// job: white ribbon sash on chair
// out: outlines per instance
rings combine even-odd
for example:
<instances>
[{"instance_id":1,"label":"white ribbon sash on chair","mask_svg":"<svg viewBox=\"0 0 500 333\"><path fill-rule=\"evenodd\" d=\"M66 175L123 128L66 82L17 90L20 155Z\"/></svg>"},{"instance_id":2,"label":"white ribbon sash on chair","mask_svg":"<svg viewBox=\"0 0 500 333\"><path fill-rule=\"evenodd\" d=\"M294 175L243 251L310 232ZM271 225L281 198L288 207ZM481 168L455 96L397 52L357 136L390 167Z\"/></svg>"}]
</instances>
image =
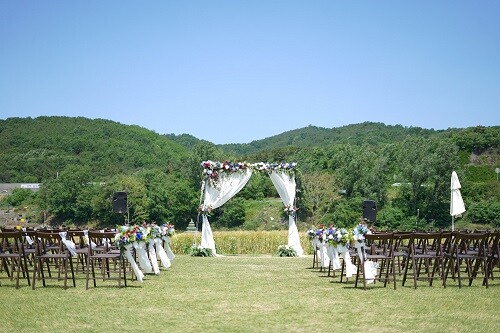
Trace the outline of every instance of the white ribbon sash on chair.
<instances>
[{"instance_id":1,"label":"white ribbon sash on chair","mask_svg":"<svg viewBox=\"0 0 500 333\"><path fill-rule=\"evenodd\" d=\"M341 268L341 266L337 248L337 246L333 245L328 245L327 250L327 254L330 259L330 261L332 265L333 270L337 270Z\"/></svg>"},{"instance_id":2,"label":"white ribbon sash on chair","mask_svg":"<svg viewBox=\"0 0 500 333\"><path fill-rule=\"evenodd\" d=\"M346 278L349 278L356 274L357 268L356 270L356 266L352 263L351 258L349 251L347 247L343 245L338 245L337 248L338 252L342 255L345 265L345 272Z\"/></svg>"},{"instance_id":3,"label":"white ribbon sash on chair","mask_svg":"<svg viewBox=\"0 0 500 333\"><path fill-rule=\"evenodd\" d=\"M359 257L361 261L362 260L365 277L365 279L367 284L373 283L375 278L377 274L377 267L375 263L373 261L369 260L365 260L365 256L364 254L366 245L365 244L364 240L362 241L357 241L356 240L355 245L358 255L358 259Z\"/></svg>"},{"instance_id":4,"label":"white ribbon sash on chair","mask_svg":"<svg viewBox=\"0 0 500 333\"><path fill-rule=\"evenodd\" d=\"M170 260L167 255L162 245L162 239L158 238L155 238L154 241L156 248L156 252L157 256L162 264L163 267L167 269L168 268L172 265L171 264Z\"/></svg>"},{"instance_id":5,"label":"white ribbon sash on chair","mask_svg":"<svg viewBox=\"0 0 500 333\"><path fill-rule=\"evenodd\" d=\"M86 245L90 245L92 249L96 247L96 245L92 240L92 244L89 244L88 230L83 230L84 236L83 235L84 239L84 244Z\"/></svg>"},{"instance_id":6,"label":"white ribbon sash on chair","mask_svg":"<svg viewBox=\"0 0 500 333\"><path fill-rule=\"evenodd\" d=\"M320 260L321 264L320 264L322 268L329 267L330 259L327 253L327 247L324 241L320 241L319 243L320 253Z\"/></svg>"},{"instance_id":7,"label":"white ribbon sash on chair","mask_svg":"<svg viewBox=\"0 0 500 333\"><path fill-rule=\"evenodd\" d=\"M175 255L172 251L170 246L171 240L169 236L164 236L163 238L165 241L165 250L168 257L170 261L173 261L175 257Z\"/></svg>"},{"instance_id":8,"label":"white ribbon sash on chair","mask_svg":"<svg viewBox=\"0 0 500 333\"><path fill-rule=\"evenodd\" d=\"M160 275L160 271L157 260L157 255L155 249L155 241L154 239L150 239L148 242L148 248L149 256L151 264L154 274L158 275L159 273Z\"/></svg>"},{"instance_id":9,"label":"white ribbon sash on chair","mask_svg":"<svg viewBox=\"0 0 500 333\"><path fill-rule=\"evenodd\" d=\"M141 241L142 242L135 242L133 243L138 257L139 263L139 265L143 272L147 274L152 272L152 267L147 254L146 250L146 246L145 242Z\"/></svg>"},{"instance_id":10,"label":"white ribbon sash on chair","mask_svg":"<svg viewBox=\"0 0 500 333\"><path fill-rule=\"evenodd\" d=\"M33 245L33 241L31 237L27 235L25 235L26 240L30 246ZM21 229L25 232L26 232L26 228L24 227Z\"/></svg>"},{"instance_id":11,"label":"white ribbon sash on chair","mask_svg":"<svg viewBox=\"0 0 500 333\"><path fill-rule=\"evenodd\" d=\"M128 243L125 247L124 254L127 259L129 262L136 277L136 278L139 282L143 282L144 273L139 269L139 268L133 257L132 253L131 252L133 245Z\"/></svg>"},{"instance_id":12,"label":"white ribbon sash on chair","mask_svg":"<svg viewBox=\"0 0 500 333\"><path fill-rule=\"evenodd\" d=\"M59 232L59 234L63 243L69 251L73 257L77 256L76 250L76 246L74 242L70 240L66 239L67 233L68 232Z\"/></svg>"}]
</instances>

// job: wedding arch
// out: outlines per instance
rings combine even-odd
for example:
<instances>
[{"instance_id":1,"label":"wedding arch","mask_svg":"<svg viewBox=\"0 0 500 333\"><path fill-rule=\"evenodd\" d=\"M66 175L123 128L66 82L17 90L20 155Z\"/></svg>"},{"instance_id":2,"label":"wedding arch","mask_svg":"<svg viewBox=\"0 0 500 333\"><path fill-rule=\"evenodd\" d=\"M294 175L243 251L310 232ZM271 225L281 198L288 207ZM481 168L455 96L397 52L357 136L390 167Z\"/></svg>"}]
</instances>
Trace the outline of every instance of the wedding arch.
<instances>
[{"instance_id":1,"label":"wedding arch","mask_svg":"<svg viewBox=\"0 0 500 333\"><path fill-rule=\"evenodd\" d=\"M203 179L201 189L200 205L198 209L202 217L202 232L201 247L211 249L214 255L217 255L213 236L208 217L210 212L214 209L220 207L241 190L246 184L254 171L263 172L267 172L283 203L288 214L288 245L296 251L297 255L302 256L304 252L300 243L300 239L296 223L296 213L295 200L296 186L295 177L296 163L265 163L261 162L252 164L243 162L233 163L227 161L223 162L212 161L208 160L201 163L203 170Z\"/></svg>"}]
</instances>

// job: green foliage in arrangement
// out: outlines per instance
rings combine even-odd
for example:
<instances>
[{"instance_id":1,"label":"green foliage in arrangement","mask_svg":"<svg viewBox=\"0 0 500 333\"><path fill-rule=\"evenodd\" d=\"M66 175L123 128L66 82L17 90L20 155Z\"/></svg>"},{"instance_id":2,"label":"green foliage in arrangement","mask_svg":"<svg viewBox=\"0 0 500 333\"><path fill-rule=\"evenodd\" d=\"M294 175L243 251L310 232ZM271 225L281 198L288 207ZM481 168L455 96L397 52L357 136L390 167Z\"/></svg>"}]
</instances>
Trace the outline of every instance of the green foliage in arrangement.
<instances>
[{"instance_id":1,"label":"green foliage in arrangement","mask_svg":"<svg viewBox=\"0 0 500 333\"><path fill-rule=\"evenodd\" d=\"M282 257L297 257L297 253L295 249L294 249L288 245L280 245L277 250L277 256Z\"/></svg>"},{"instance_id":2,"label":"green foliage in arrangement","mask_svg":"<svg viewBox=\"0 0 500 333\"><path fill-rule=\"evenodd\" d=\"M205 248L198 245L192 245L189 250L189 254L190 256L201 257L209 257L214 256L212 249L208 248Z\"/></svg>"}]
</instances>

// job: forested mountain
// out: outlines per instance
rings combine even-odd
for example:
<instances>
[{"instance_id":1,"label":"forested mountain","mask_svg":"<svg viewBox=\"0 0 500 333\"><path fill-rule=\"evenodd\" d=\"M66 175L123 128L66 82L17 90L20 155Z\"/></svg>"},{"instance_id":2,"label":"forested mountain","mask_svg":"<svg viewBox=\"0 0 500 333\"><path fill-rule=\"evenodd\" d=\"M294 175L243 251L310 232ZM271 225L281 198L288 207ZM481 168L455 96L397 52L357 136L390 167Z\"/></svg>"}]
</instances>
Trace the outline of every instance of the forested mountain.
<instances>
[{"instance_id":1,"label":"forested mountain","mask_svg":"<svg viewBox=\"0 0 500 333\"><path fill-rule=\"evenodd\" d=\"M416 136L428 138L448 136L456 130L451 129L446 131L438 131L414 127L404 127L400 125L391 126L380 123L369 122L365 122L360 124L355 124L334 128L325 128L313 126L292 130L267 138L254 141L248 144L234 144L220 145L222 150L236 154L243 155L253 154L257 152L289 146L302 147L322 147L340 144L369 145L374 145L389 144L401 141L408 136Z\"/></svg>"},{"instance_id":2,"label":"forested mountain","mask_svg":"<svg viewBox=\"0 0 500 333\"><path fill-rule=\"evenodd\" d=\"M402 230L417 227L446 226L449 220L449 182L452 169L459 173L467 209L464 220L474 224L500 225L500 187L494 171L499 165L500 126L439 130L387 125L368 122L329 129L312 126L283 133L247 144L216 145L190 135L159 134L138 126L123 125L109 120L63 117L0 119L0 182L43 182L43 188L34 196L29 190L20 190L7 197L0 196L0 206L36 207L33 219L39 219L43 211L55 223L115 225L124 219L112 212L110 199L115 191L127 190L131 221L171 221L182 229L190 219L196 219L200 195L200 162L207 159L258 162L274 162L295 161L299 163L297 200L300 224L334 223L340 226L351 224L359 218L362 200L371 199L377 201L379 212L377 222L381 227ZM211 219L215 227L262 228L277 228L279 224L268 224L270 212L262 207L266 198L278 196L266 175L253 175L248 184L238 196L214 212ZM279 216L284 211L273 206ZM252 222L245 216L253 216Z\"/></svg>"},{"instance_id":3,"label":"forested mountain","mask_svg":"<svg viewBox=\"0 0 500 333\"><path fill-rule=\"evenodd\" d=\"M123 125L112 121L100 119L91 120L83 117L74 118L68 117L39 117L34 119L30 118L11 118L4 120L0 120L0 182L42 182L53 177L68 165L88 166L94 177L93 181L101 181L112 175L120 173L126 173L142 168L146 169L157 168L163 169L174 168L188 155L187 149L174 141L149 130L136 126Z\"/></svg>"}]
</instances>

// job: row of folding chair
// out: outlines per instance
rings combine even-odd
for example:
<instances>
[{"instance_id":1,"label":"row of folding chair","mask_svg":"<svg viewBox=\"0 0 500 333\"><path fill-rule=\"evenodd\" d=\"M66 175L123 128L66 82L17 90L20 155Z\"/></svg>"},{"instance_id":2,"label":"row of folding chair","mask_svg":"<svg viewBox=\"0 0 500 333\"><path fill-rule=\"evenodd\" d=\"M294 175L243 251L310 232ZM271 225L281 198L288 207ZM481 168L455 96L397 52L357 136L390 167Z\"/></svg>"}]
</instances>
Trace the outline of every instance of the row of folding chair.
<instances>
[{"instance_id":1,"label":"row of folding chair","mask_svg":"<svg viewBox=\"0 0 500 333\"><path fill-rule=\"evenodd\" d=\"M481 280L483 285L488 288L490 280L495 278L495 272L500 272L499 249L500 232L445 232L380 232L365 235L366 239L362 251L362 258L358 257L358 252L351 250L351 259L357 268L355 288L361 280L363 287L367 288L367 272L365 272L365 262L375 263L377 267L377 274L373 280L370 275L368 282L382 282L384 287L391 283L396 290L398 281L404 286L411 282L416 289L420 281L424 281L430 286L438 279L445 288L449 283L450 279L457 282L460 289L465 279L470 287L474 280ZM341 283L344 276L345 263L343 261L340 276ZM318 267L313 256L313 267ZM329 277L332 271L330 265L328 272Z\"/></svg>"},{"instance_id":2,"label":"row of folding chair","mask_svg":"<svg viewBox=\"0 0 500 333\"><path fill-rule=\"evenodd\" d=\"M119 287L127 285L127 271L131 271L130 267L126 262L123 251L114 247L112 243L116 232L112 231L94 230L85 231L81 230L26 230L4 229L0 232L0 279L8 279L14 281L17 289L23 281L34 289L38 280L45 287L48 280L57 280L63 282L63 287L67 289L69 282L76 288L75 271L85 276L87 290L91 282L95 288L98 280L116 280ZM65 240L71 240L75 245L71 253L65 244ZM59 232L65 232L65 239Z\"/></svg>"}]
</instances>

